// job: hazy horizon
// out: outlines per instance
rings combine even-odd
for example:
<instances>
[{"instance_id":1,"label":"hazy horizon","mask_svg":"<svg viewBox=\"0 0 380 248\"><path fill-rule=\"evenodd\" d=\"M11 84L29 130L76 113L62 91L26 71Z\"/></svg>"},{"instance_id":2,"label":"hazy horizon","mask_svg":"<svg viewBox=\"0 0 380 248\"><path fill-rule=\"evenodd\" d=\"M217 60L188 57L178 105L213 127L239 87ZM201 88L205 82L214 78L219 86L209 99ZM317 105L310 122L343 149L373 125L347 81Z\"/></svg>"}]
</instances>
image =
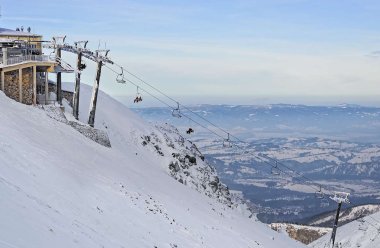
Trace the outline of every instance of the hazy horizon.
<instances>
[{"instance_id":1,"label":"hazy horizon","mask_svg":"<svg viewBox=\"0 0 380 248\"><path fill-rule=\"evenodd\" d=\"M357 105L369 107L380 107L380 96L369 96L365 97L355 96L226 96L169 96L181 104L190 106L199 104L222 105L257 105L280 104L302 105L315 106L335 106L343 104ZM137 104L133 103L134 95L113 95L113 97L127 106L135 108L146 107L168 107L151 96L142 94L143 98L143 101ZM175 103L169 99L162 96L156 95L160 99L174 107Z\"/></svg>"}]
</instances>

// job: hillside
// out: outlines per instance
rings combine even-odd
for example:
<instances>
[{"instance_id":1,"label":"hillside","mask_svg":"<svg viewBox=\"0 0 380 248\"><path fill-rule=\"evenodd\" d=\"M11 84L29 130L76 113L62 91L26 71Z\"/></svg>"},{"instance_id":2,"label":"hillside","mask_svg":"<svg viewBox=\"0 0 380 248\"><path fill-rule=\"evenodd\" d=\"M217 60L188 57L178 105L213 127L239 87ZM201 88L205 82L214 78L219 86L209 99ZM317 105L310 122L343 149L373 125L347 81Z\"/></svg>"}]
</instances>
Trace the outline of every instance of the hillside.
<instances>
[{"instance_id":1,"label":"hillside","mask_svg":"<svg viewBox=\"0 0 380 248\"><path fill-rule=\"evenodd\" d=\"M370 204L366 205L358 206L342 210L340 214L340 216L339 223L342 225L353 221L361 218L365 216L373 214L380 211L380 205L374 204ZM311 226L326 227L330 227L333 225L336 213L336 211L332 211L315 217L310 220L306 224Z\"/></svg>"},{"instance_id":2,"label":"hillside","mask_svg":"<svg viewBox=\"0 0 380 248\"><path fill-rule=\"evenodd\" d=\"M359 221L359 220L351 222L338 228L335 243L337 247L352 248L358 248L356 247L365 248L373 248L380 247L380 225L376 222L379 222L380 218L380 212L372 215L364 217L365 222ZM329 241L331 236L331 232L310 244L309 243L309 247L316 248L324 248Z\"/></svg>"},{"instance_id":3,"label":"hillside","mask_svg":"<svg viewBox=\"0 0 380 248\"><path fill-rule=\"evenodd\" d=\"M189 107L194 112L228 131L233 135L247 141L244 151L222 145L223 140L195 125L191 125L185 118L172 118L169 110L162 108L140 108L133 110L149 121L174 123L181 131L191 126L196 130L191 138L200 148L206 157L217 170L219 177L231 189L239 191L249 200L260 221L267 223L279 222L308 224L305 222L313 217L336 209L335 204L330 204L315 197L315 191L308 183L289 176L288 168L280 166L282 170L288 172L274 175L269 165L256 157L268 156L276 159L286 166L313 180L314 186L323 185L326 190L350 192L351 207L369 204L380 204L380 151L378 125L380 118L380 108L351 105L327 106L314 106L275 104L263 106L247 105L243 106L219 105L200 105ZM202 120L183 108L181 111L207 126Z\"/></svg>"},{"instance_id":4,"label":"hillside","mask_svg":"<svg viewBox=\"0 0 380 248\"><path fill-rule=\"evenodd\" d=\"M147 124L119 103L103 93L99 94L98 108L96 118L96 127L106 132L110 139L112 148L105 147L87 138L68 125L49 117L45 111L31 106L22 105L6 97L0 91L0 103L2 107L0 114L0 189L1 199L0 246L13 248L74 247L248 247L303 247L303 245L275 232L254 218L249 218L244 205L234 205L230 198L228 189L220 183L213 168L202 160L202 156L193 144L180 138L180 134L171 126L156 128ZM87 116L90 88L82 86L80 118L85 122ZM70 120L70 114L65 116Z\"/></svg>"}]
</instances>

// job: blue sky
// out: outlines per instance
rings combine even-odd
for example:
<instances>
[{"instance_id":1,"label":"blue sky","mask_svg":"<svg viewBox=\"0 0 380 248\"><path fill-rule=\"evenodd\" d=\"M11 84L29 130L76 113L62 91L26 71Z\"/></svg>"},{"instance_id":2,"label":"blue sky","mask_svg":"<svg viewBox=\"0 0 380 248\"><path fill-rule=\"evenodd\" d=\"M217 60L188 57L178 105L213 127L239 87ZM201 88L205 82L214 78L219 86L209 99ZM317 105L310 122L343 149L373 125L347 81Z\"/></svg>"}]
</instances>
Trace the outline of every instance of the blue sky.
<instances>
[{"instance_id":1,"label":"blue sky","mask_svg":"<svg viewBox=\"0 0 380 248\"><path fill-rule=\"evenodd\" d=\"M281 99L299 99L300 103L309 99L340 99L337 101L362 101L379 99L380 91L380 60L374 52L380 50L380 1L352 0L291 0L189 1L123 1L119 0L101 1L96 0L36 1L1 1L2 11L1 26L8 28L32 26L32 31L43 35L47 39L55 35L67 34L69 43L75 40L90 40L89 47L96 49L99 43L111 50L110 57L154 85L172 96L183 96L187 99L195 98L207 102L207 96L218 101L229 98L250 100L265 99L275 102ZM104 68L101 89L112 95L130 95L135 91L135 87L117 85L112 74ZM94 66L88 63L89 69L84 72L83 80L92 84L94 77ZM73 80L74 75L66 75L64 80ZM74 56L66 55L66 60L72 61Z\"/></svg>"}]
</instances>

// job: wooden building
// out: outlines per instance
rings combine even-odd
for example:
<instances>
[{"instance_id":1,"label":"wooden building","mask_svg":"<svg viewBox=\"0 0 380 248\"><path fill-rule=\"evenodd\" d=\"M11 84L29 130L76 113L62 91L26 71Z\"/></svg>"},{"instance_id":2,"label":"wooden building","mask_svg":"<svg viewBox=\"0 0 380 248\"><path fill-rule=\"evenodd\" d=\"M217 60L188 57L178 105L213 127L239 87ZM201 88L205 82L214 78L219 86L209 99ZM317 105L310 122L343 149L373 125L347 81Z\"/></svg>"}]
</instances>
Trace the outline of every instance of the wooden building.
<instances>
[{"instance_id":1,"label":"wooden building","mask_svg":"<svg viewBox=\"0 0 380 248\"><path fill-rule=\"evenodd\" d=\"M26 104L47 104L49 100L48 88L48 72L54 72L57 63L55 58L42 54L42 36L29 33L30 32L17 31L1 28L0 29L0 72L1 90L9 97L19 102Z\"/></svg>"}]
</instances>

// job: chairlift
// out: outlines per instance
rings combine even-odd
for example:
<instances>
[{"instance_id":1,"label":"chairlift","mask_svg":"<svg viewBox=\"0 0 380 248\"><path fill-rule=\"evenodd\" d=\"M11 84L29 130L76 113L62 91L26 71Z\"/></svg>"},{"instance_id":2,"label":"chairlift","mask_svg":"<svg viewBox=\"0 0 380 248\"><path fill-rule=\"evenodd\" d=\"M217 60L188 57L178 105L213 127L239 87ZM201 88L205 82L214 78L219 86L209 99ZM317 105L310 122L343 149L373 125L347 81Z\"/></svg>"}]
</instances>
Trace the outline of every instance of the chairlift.
<instances>
[{"instance_id":1,"label":"chairlift","mask_svg":"<svg viewBox=\"0 0 380 248\"><path fill-rule=\"evenodd\" d=\"M230 135L231 134L227 133L227 139L224 139L223 142L223 147L227 147L225 148L230 147L232 146L230 139Z\"/></svg>"},{"instance_id":2,"label":"chairlift","mask_svg":"<svg viewBox=\"0 0 380 248\"><path fill-rule=\"evenodd\" d=\"M139 92L139 86L137 86L137 91L136 96L134 100L134 103L138 103L142 101L142 98L140 93Z\"/></svg>"},{"instance_id":3,"label":"chairlift","mask_svg":"<svg viewBox=\"0 0 380 248\"><path fill-rule=\"evenodd\" d=\"M281 173L279 168L278 167L278 163L279 162L275 161L275 166L272 166L271 173L274 175L280 175Z\"/></svg>"},{"instance_id":4,"label":"chairlift","mask_svg":"<svg viewBox=\"0 0 380 248\"><path fill-rule=\"evenodd\" d=\"M179 106L179 104L177 101L177 108L172 110L172 116L174 117L181 118L182 117Z\"/></svg>"},{"instance_id":5,"label":"chairlift","mask_svg":"<svg viewBox=\"0 0 380 248\"><path fill-rule=\"evenodd\" d=\"M86 69L87 66L85 62L83 60L82 62L79 66L79 70L81 71L85 69Z\"/></svg>"},{"instance_id":6,"label":"chairlift","mask_svg":"<svg viewBox=\"0 0 380 248\"><path fill-rule=\"evenodd\" d=\"M124 84L126 83L126 79L125 81L124 76L123 67L119 67L121 68L121 73L117 75L116 79L117 83Z\"/></svg>"},{"instance_id":7,"label":"chairlift","mask_svg":"<svg viewBox=\"0 0 380 248\"><path fill-rule=\"evenodd\" d=\"M191 127L185 132L190 135L190 134L194 132L194 131Z\"/></svg>"},{"instance_id":8,"label":"chairlift","mask_svg":"<svg viewBox=\"0 0 380 248\"><path fill-rule=\"evenodd\" d=\"M324 197L324 193L322 192L321 185L319 185L319 190L315 192L315 197L318 199L323 199Z\"/></svg>"}]
</instances>

